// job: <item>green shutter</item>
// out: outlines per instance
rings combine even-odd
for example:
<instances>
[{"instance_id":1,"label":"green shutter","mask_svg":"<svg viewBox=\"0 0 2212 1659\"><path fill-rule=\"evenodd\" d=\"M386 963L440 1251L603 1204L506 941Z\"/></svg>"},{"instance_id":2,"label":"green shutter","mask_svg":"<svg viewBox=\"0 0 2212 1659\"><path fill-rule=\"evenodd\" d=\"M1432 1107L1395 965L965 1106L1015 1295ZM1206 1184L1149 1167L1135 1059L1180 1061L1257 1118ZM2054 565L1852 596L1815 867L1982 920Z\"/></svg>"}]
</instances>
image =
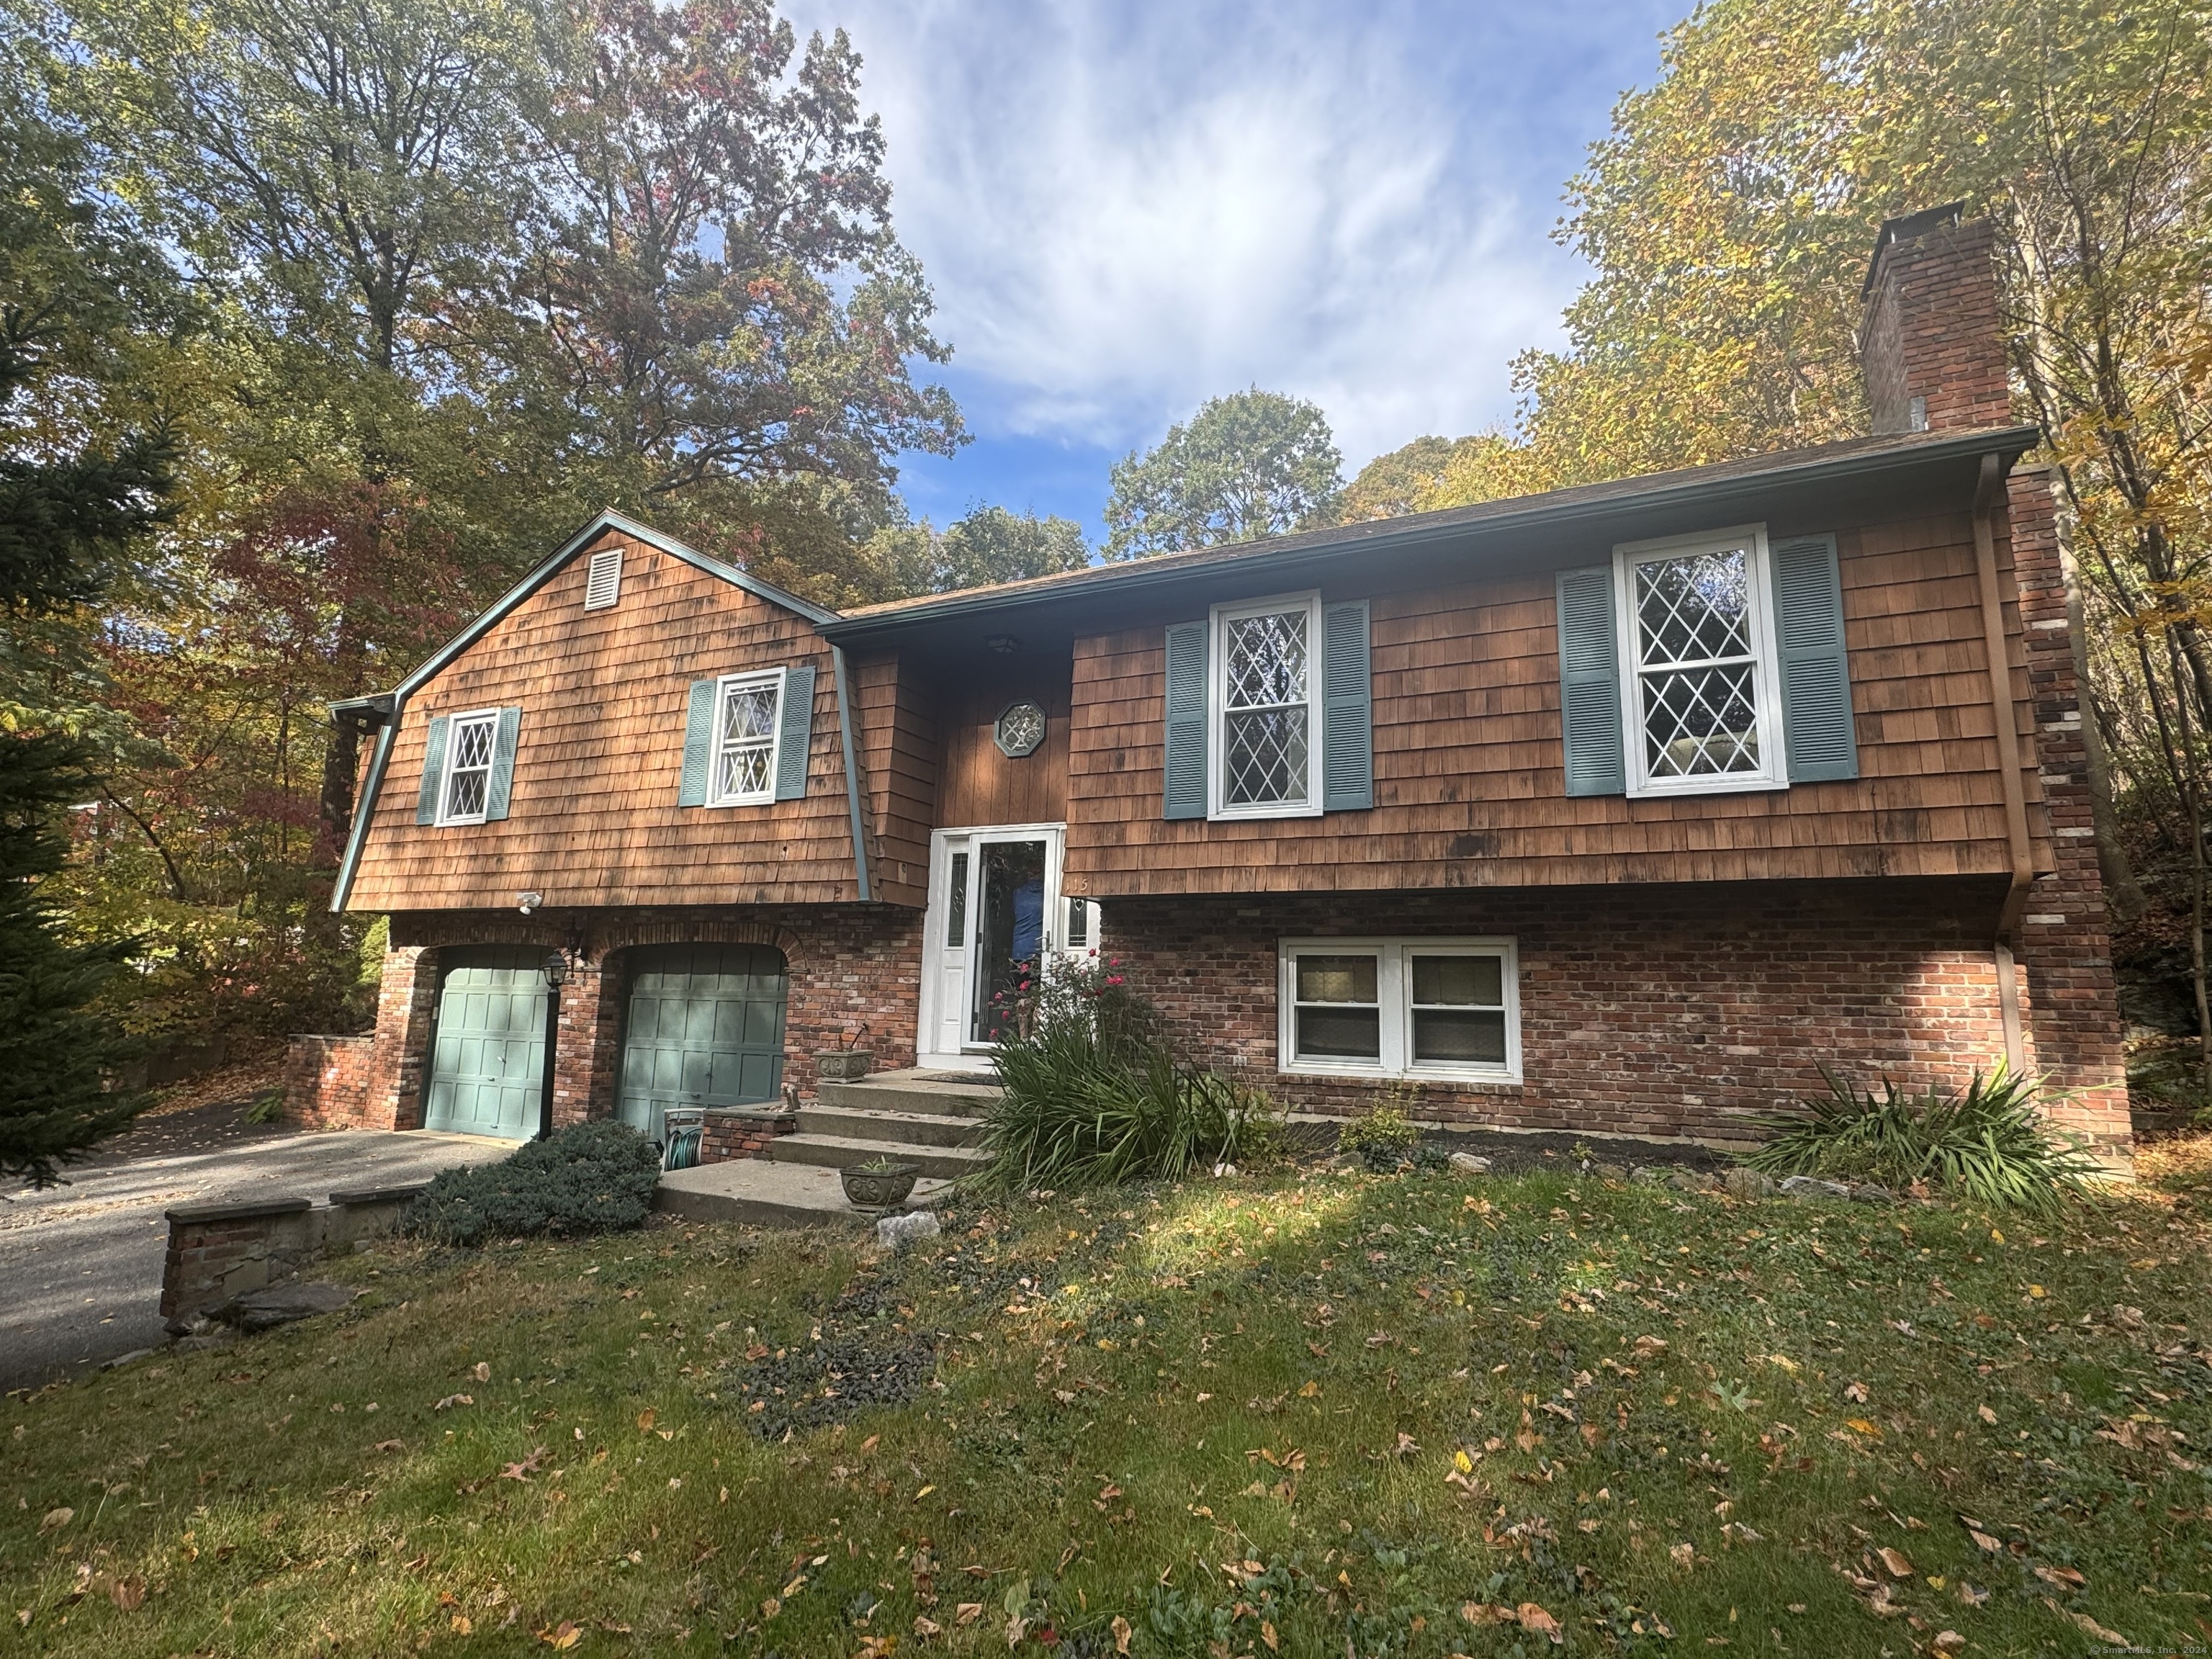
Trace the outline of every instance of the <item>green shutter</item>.
<instances>
[{"instance_id":1,"label":"green shutter","mask_svg":"<svg viewBox=\"0 0 2212 1659\"><path fill-rule=\"evenodd\" d=\"M1172 625L1166 629L1165 722L1164 780L1164 817L1169 819L1204 818L1207 814L1207 623L1197 622Z\"/></svg>"},{"instance_id":2,"label":"green shutter","mask_svg":"<svg viewBox=\"0 0 2212 1659\"><path fill-rule=\"evenodd\" d=\"M780 801L802 798L806 793L809 766L816 671L811 665L787 669L780 711L781 728L775 799Z\"/></svg>"},{"instance_id":3,"label":"green shutter","mask_svg":"<svg viewBox=\"0 0 2212 1659\"><path fill-rule=\"evenodd\" d=\"M450 717L440 714L430 720L428 732L416 821L418 824L434 824L438 817Z\"/></svg>"},{"instance_id":4,"label":"green shutter","mask_svg":"<svg viewBox=\"0 0 2212 1659\"><path fill-rule=\"evenodd\" d=\"M487 821L504 820L508 815L520 709L517 707L502 707L499 712L491 766L487 786L485 816Z\"/></svg>"},{"instance_id":5,"label":"green shutter","mask_svg":"<svg viewBox=\"0 0 2212 1659\"><path fill-rule=\"evenodd\" d=\"M1324 607L1323 726L1323 805L1326 811L1371 809L1373 803L1372 768L1372 699L1369 605L1362 600Z\"/></svg>"},{"instance_id":6,"label":"green shutter","mask_svg":"<svg viewBox=\"0 0 2212 1659\"><path fill-rule=\"evenodd\" d=\"M1823 535L1778 542L1771 548L1777 629L1779 641L1789 781L1793 783L1852 779L1858 775L1837 549L1833 537Z\"/></svg>"},{"instance_id":7,"label":"green shutter","mask_svg":"<svg viewBox=\"0 0 2212 1659\"><path fill-rule=\"evenodd\" d=\"M707 800L719 681L709 679L693 682L690 687L685 741L678 803L681 807L703 806Z\"/></svg>"},{"instance_id":8,"label":"green shutter","mask_svg":"<svg viewBox=\"0 0 2212 1659\"><path fill-rule=\"evenodd\" d=\"M1559 572L1557 580L1557 609L1566 793L1571 797L1625 793L1626 781L1619 659L1615 629L1613 567L1609 564Z\"/></svg>"}]
</instances>

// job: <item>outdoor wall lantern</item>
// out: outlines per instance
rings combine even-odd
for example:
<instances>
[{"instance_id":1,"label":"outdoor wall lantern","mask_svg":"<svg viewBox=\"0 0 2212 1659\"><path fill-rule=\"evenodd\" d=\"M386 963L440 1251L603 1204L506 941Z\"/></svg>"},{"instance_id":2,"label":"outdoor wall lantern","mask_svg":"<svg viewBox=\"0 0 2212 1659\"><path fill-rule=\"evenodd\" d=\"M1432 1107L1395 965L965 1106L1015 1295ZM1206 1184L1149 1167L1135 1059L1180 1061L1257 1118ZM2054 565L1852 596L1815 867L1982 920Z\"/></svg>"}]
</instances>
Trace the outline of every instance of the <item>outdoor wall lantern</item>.
<instances>
[{"instance_id":1,"label":"outdoor wall lantern","mask_svg":"<svg viewBox=\"0 0 2212 1659\"><path fill-rule=\"evenodd\" d=\"M550 988L557 991L564 984L568 974L568 962L565 951L556 950L549 954L540 968Z\"/></svg>"}]
</instances>

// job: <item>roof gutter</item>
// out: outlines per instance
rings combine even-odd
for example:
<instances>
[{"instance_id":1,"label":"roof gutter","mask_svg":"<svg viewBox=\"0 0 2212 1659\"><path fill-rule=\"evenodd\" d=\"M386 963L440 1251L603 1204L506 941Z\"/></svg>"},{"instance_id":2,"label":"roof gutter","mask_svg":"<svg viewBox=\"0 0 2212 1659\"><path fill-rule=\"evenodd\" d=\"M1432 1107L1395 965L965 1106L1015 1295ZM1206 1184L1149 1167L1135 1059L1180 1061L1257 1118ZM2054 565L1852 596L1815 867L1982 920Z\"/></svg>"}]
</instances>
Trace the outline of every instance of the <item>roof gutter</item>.
<instances>
[{"instance_id":1,"label":"roof gutter","mask_svg":"<svg viewBox=\"0 0 2212 1659\"><path fill-rule=\"evenodd\" d=\"M843 650L834 643L831 647L839 724L859 901L865 902L872 901L872 890L865 836L865 824L860 779L855 763L855 750L848 692L848 674Z\"/></svg>"},{"instance_id":2,"label":"roof gutter","mask_svg":"<svg viewBox=\"0 0 2212 1659\"><path fill-rule=\"evenodd\" d=\"M2007 638L1994 543L1993 514L2003 490L2004 463L2000 453L1988 453L1982 457L1972 509L1972 529L1996 747L2012 872L2000 912L1993 945L2008 1068L2015 1079L2027 1071L2014 954L2017 931L2034 875Z\"/></svg>"},{"instance_id":3,"label":"roof gutter","mask_svg":"<svg viewBox=\"0 0 2212 1659\"><path fill-rule=\"evenodd\" d=\"M1255 563L1274 571L1358 553L1411 550L1474 534L1494 535L1644 513L1673 506L1771 493L1779 487L1842 483L1895 469L1902 463L1960 458L1995 448L1997 455L2021 453L2041 441L2039 428L2021 427L1997 434L1987 430L1718 478L1683 480L1636 492L1560 502L1532 496L1525 507L1465 515L1465 512L1419 515L1411 521L1382 521L1351 534L1195 560L1179 560L1173 555L1074 574L945 596L864 614L843 616L821 625L820 632L834 641L850 642L921 624L1110 592L1140 591L1211 578Z\"/></svg>"},{"instance_id":4,"label":"roof gutter","mask_svg":"<svg viewBox=\"0 0 2212 1659\"><path fill-rule=\"evenodd\" d=\"M366 839L367 829L385 774L398 726L398 705L396 697L384 723L379 727L370 769L357 802L329 908L333 913L343 913L347 905Z\"/></svg>"}]
</instances>

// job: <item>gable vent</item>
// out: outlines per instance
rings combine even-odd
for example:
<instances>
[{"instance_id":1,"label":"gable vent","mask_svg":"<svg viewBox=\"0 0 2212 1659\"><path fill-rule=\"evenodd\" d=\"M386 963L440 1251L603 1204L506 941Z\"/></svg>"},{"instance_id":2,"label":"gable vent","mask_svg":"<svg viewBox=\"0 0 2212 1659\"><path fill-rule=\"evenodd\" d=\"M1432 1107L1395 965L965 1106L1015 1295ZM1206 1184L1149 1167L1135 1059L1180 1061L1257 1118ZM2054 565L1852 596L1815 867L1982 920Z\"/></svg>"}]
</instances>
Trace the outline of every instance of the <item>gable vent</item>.
<instances>
[{"instance_id":1,"label":"gable vent","mask_svg":"<svg viewBox=\"0 0 2212 1659\"><path fill-rule=\"evenodd\" d=\"M623 552L619 547L596 551L590 558L584 605L587 611L611 608L617 603L621 581Z\"/></svg>"}]
</instances>

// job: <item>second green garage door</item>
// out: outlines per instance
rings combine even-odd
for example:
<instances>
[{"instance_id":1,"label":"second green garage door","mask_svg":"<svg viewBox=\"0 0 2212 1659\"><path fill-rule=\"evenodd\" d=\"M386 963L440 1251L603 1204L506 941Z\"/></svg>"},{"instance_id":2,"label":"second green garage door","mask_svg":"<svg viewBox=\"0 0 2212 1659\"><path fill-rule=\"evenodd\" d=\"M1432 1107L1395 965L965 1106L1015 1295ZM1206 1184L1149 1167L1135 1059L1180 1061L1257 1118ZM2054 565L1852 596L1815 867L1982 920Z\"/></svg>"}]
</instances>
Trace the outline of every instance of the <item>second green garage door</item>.
<instances>
[{"instance_id":1,"label":"second green garage door","mask_svg":"<svg viewBox=\"0 0 2212 1659\"><path fill-rule=\"evenodd\" d=\"M787 975L782 953L765 946L693 945L640 951L632 957L619 1093L619 1116L651 1139L660 1140L664 1112L673 1107L723 1107L774 1102L781 1097Z\"/></svg>"},{"instance_id":2,"label":"second green garage door","mask_svg":"<svg viewBox=\"0 0 2212 1659\"><path fill-rule=\"evenodd\" d=\"M424 1105L424 1127L520 1139L537 1135L544 1116L549 990L540 966L543 952L528 948L491 946L446 950Z\"/></svg>"}]
</instances>

